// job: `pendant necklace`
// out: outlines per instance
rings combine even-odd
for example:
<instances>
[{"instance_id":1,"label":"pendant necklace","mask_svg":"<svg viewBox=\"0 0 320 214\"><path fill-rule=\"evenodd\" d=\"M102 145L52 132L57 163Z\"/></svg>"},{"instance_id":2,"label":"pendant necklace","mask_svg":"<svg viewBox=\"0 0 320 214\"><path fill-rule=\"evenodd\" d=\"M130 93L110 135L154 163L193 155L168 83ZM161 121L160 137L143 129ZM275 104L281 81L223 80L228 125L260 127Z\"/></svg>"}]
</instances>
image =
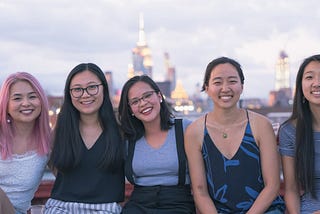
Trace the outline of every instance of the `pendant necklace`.
<instances>
[{"instance_id":1,"label":"pendant necklace","mask_svg":"<svg viewBox=\"0 0 320 214\"><path fill-rule=\"evenodd\" d=\"M225 140L228 136L229 135L225 132L222 132L222 136Z\"/></svg>"}]
</instances>

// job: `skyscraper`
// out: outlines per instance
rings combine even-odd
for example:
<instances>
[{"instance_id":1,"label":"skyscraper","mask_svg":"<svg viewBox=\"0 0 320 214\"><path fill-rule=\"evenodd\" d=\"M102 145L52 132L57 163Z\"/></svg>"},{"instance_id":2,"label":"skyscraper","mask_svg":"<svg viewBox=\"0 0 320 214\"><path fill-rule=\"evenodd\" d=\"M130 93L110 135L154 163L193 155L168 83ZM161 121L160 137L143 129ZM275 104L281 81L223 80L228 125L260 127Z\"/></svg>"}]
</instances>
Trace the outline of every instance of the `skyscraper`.
<instances>
[{"instance_id":1,"label":"skyscraper","mask_svg":"<svg viewBox=\"0 0 320 214\"><path fill-rule=\"evenodd\" d=\"M275 80L275 89L269 93L269 104L272 106L287 106L291 104L292 98L292 91L290 85L290 79L289 62L289 58L286 52L282 50L283 51L280 51L279 57L276 63Z\"/></svg>"},{"instance_id":2,"label":"skyscraper","mask_svg":"<svg viewBox=\"0 0 320 214\"><path fill-rule=\"evenodd\" d=\"M152 68L153 64L152 60L151 51L147 44L144 29L144 23L143 14L140 14L139 19L139 38L135 48L134 47L132 51L132 55L133 67L134 75L140 75L144 74L150 76L152 79Z\"/></svg>"},{"instance_id":3,"label":"skyscraper","mask_svg":"<svg viewBox=\"0 0 320 214\"><path fill-rule=\"evenodd\" d=\"M289 64L289 60L288 56L285 51L282 50L279 55L279 57L276 64L275 83L275 91L286 88L290 88L290 77Z\"/></svg>"},{"instance_id":4,"label":"skyscraper","mask_svg":"<svg viewBox=\"0 0 320 214\"><path fill-rule=\"evenodd\" d=\"M170 91L173 91L175 89L176 85L176 73L175 69L171 64L169 54L170 53L166 52L164 54L165 61L166 75L166 80L170 82Z\"/></svg>"}]
</instances>

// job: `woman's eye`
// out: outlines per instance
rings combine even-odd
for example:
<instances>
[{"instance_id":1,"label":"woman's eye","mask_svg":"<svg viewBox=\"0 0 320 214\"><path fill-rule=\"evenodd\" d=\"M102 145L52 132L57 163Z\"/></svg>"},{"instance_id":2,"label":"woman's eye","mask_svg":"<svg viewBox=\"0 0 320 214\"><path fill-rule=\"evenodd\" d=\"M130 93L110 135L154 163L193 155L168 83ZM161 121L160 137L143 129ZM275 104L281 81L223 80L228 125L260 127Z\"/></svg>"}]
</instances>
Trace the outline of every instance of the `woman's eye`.
<instances>
[{"instance_id":1,"label":"woman's eye","mask_svg":"<svg viewBox=\"0 0 320 214\"><path fill-rule=\"evenodd\" d=\"M96 85L93 85L86 87L90 90L95 90L97 86Z\"/></svg>"},{"instance_id":2,"label":"woman's eye","mask_svg":"<svg viewBox=\"0 0 320 214\"><path fill-rule=\"evenodd\" d=\"M132 100L131 103L131 105L136 105L140 102L137 100Z\"/></svg>"},{"instance_id":3,"label":"woman's eye","mask_svg":"<svg viewBox=\"0 0 320 214\"><path fill-rule=\"evenodd\" d=\"M16 97L12 98L12 100L17 101L21 100L21 97Z\"/></svg>"},{"instance_id":4,"label":"woman's eye","mask_svg":"<svg viewBox=\"0 0 320 214\"><path fill-rule=\"evenodd\" d=\"M82 88L73 88L73 91L76 92L81 92L82 90Z\"/></svg>"},{"instance_id":5,"label":"woman's eye","mask_svg":"<svg viewBox=\"0 0 320 214\"><path fill-rule=\"evenodd\" d=\"M143 99L147 99L151 97L152 94L147 94L143 96Z\"/></svg>"}]
</instances>

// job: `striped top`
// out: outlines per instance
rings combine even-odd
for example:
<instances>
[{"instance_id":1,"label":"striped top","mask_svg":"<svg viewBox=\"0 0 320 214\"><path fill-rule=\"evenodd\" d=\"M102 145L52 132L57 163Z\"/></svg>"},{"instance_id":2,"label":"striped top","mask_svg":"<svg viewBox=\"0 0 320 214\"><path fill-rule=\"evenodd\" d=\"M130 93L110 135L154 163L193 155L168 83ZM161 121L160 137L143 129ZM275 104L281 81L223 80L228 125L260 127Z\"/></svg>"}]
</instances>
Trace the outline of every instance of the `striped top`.
<instances>
[{"instance_id":1,"label":"striped top","mask_svg":"<svg viewBox=\"0 0 320 214\"><path fill-rule=\"evenodd\" d=\"M316 192L317 200L312 198L309 194L304 194L301 198L301 204L300 208L301 214L309 214L315 211L320 210L320 132L314 132L313 138L314 136L315 154L315 180L314 178ZM287 156L294 157L295 155L295 143L296 135L295 137L296 130L294 126L290 123L285 123L285 124L281 126L279 133L279 146L280 154L283 156Z\"/></svg>"}]
</instances>

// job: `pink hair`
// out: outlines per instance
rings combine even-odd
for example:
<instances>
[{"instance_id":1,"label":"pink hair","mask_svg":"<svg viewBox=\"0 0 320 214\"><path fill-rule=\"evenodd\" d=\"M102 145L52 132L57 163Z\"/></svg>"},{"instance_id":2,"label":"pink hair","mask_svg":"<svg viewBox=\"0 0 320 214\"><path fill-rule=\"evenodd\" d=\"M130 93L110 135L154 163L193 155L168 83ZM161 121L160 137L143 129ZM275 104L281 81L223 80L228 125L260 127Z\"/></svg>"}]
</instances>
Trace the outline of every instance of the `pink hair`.
<instances>
[{"instance_id":1,"label":"pink hair","mask_svg":"<svg viewBox=\"0 0 320 214\"><path fill-rule=\"evenodd\" d=\"M49 114L48 115L49 106L48 101L44 91L40 84L36 78L30 74L26 72L18 72L13 74L9 75L2 85L0 92L0 148L1 158L4 159L10 158L12 155L12 141L14 136L15 128L8 120L10 120L8 113L9 92L13 84L19 81L25 81L29 83L36 92L39 97L41 105L41 112L39 116L36 120L33 132L32 140L36 143L38 150L37 149L38 154L43 155L48 154L50 150L50 137Z\"/></svg>"}]
</instances>

